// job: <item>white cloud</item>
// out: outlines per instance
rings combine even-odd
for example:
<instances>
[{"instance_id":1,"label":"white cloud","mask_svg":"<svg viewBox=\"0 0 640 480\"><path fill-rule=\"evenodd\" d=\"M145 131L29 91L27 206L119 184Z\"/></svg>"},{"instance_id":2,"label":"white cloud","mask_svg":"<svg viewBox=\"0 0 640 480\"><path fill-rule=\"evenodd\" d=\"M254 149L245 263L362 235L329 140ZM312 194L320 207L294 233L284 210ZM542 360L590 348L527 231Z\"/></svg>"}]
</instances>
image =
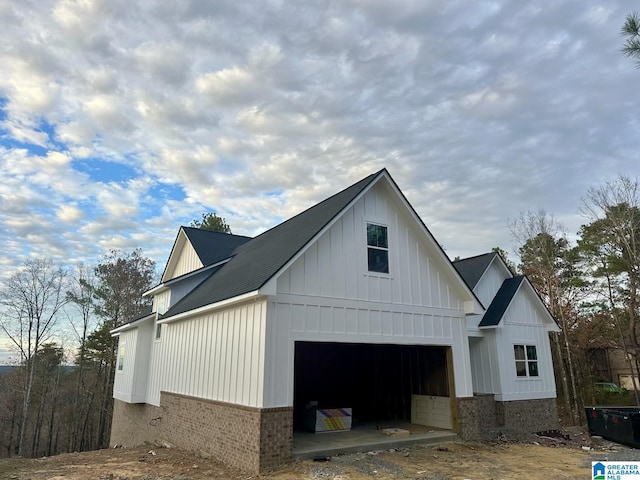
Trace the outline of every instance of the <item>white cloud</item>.
<instances>
[{"instance_id":1,"label":"white cloud","mask_svg":"<svg viewBox=\"0 0 640 480\"><path fill-rule=\"evenodd\" d=\"M618 52L622 42L618 32L629 5L621 0L583 4L577 0L564 0L553 3L422 1L271 2L260 6L232 1L144 2L59 0L55 2L11 2L0 5L2 75L0 79L0 235L5 250L0 261L15 265L33 253L93 261L105 247L140 248L165 258L178 225L199 217L206 208L224 213L236 233L257 233L380 168L386 166L450 254L476 254L498 245L509 250L510 239L505 220L523 210L541 206L570 219L585 188L620 172L637 176L638 130L636 100L637 69ZM94 158L114 167L99 174L80 169Z\"/></svg>"},{"instance_id":2,"label":"white cloud","mask_svg":"<svg viewBox=\"0 0 640 480\"><path fill-rule=\"evenodd\" d=\"M67 204L60 207L57 212L57 218L64 223L71 224L76 224L83 216L83 211L73 205Z\"/></svg>"}]
</instances>

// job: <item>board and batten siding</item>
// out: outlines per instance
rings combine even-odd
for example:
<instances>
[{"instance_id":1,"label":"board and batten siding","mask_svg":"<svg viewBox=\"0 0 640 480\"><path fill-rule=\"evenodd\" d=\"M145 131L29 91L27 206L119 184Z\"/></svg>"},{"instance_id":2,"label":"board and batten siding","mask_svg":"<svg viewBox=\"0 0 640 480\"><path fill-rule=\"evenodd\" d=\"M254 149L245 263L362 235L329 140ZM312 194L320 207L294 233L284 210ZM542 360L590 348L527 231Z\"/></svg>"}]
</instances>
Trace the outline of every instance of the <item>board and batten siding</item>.
<instances>
[{"instance_id":1,"label":"board and batten siding","mask_svg":"<svg viewBox=\"0 0 640 480\"><path fill-rule=\"evenodd\" d=\"M154 342L147 398L147 403L158 406L160 402L160 392L164 391L237 404L258 407L262 406L262 389L264 374L264 350L266 301L253 301L237 306L184 320L164 324L161 340Z\"/></svg>"},{"instance_id":2,"label":"board and batten siding","mask_svg":"<svg viewBox=\"0 0 640 480\"><path fill-rule=\"evenodd\" d=\"M531 293L521 288L516 295L503 317L504 327L495 329L497 344L504 347L497 350L501 367L501 379L502 391L500 395L496 395L496 400L508 401L541 398L556 398L556 390L548 329L544 322L543 314L530 299ZM513 347L517 344L526 345L535 345L538 357L539 377L517 377Z\"/></svg>"},{"instance_id":3,"label":"board and batten siding","mask_svg":"<svg viewBox=\"0 0 640 480\"><path fill-rule=\"evenodd\" d=\"M485 331L483 337L470 337L469 342L471 365L473 380L473 389L474 393L495 394L500 392L500 367L497 353L496 338L494 330Z\"/></svg>"},{"instance_id":4,"label":"board and batten siding","mask_svg":"<svg viewBox=\"0 0 640 480\"><path fill-rule=\"evenodd\" d=\"M171 278L176 278L180 276L202 268L203 265L191 243L187 239L182 249L176 262L176 265L170 277Z\"/></svg>"},{"instance_id":5,"label":"board and batten siding","mask_svg":"<svg viewBox=\"0 0 640 480\"><path fill-rule=\"evenodd\" d=\"M420 345L452 346L456 396L463 397L473 395L465 319L461 311L386 304L379 303L287 295L278 295L269 301L266 341L264 407L292 406L293 402L294 356L295 341L335 342L377 344Z\"/></svg>"},{"instance_id":6,"label":"board and batten siding","mask_svg":"<svg viewBox=\"0 0 640 480\"><path fill-rule=\"evenodd\" d=\"M500 288L506 279L511 278L512 277L498 267L498 261L494 260L475 287L474 292L478 298L486 308L488 308Z\"/></svg>"},{"instance_id":7,"label":"board and batten siding","mask_svg":"<svg viewBox=\"0 0 640 480\"><path fill-rule=\"evenodd\" d=\"M132 401L131 400L133 383L133 379L135 371L135 357L138 331L137 327L130 330L122 332L119 336L118 341L118 348L116 362L116 371L114 379L114 398L128 402ZM124 350L123 366L122 371L118 369L121 353Z\"/></svg>"},{"instance_id":8,"label":"board and batten siding","mask_svg":"<svg viewBox=\"0 0 640 480\"><path fill-rule=\"evenodd\" d=\"M116 372L114 382L114 398L131 403L144 403L146 399L152 333L154 328L154 322L150 319L141 323L134 328L120 333L118 340L118 349L116 361ZM124 356L123 369L118 371L118 364L121 348L124 348Z\"/></svg>"},{"instance_id":9,"label":"board and batten siding","mask_svg":"<svg viewBox=\"0 0 640 480\"><path fill-rule=\"evenodd\" d=\"M170 307L171 297L171 291L172 290L168 289L155 295L153 301L153 311L162 314Z\"/></svg>"},{"instance_id":10,"label":"board and batten siding","mask_svg":"<svg viewBox=\"0 0 640 480\"><path fill-rule=\"evenodd\" d=\"M413 218L408 217L403 208L399 208L381 186L376 185L350 208L325 232L284 272L278 278L276 291L280 294L307 295L368 301L394 304L427 306L446 309L462 310L463 306L460 295L452 287L452 272L446 274L442 260L434 261L432 257L435 247L429 244ZM389 265L389 274L368 273L366 225L368 221L388 227Z\"/></svg>"}]
</instances>

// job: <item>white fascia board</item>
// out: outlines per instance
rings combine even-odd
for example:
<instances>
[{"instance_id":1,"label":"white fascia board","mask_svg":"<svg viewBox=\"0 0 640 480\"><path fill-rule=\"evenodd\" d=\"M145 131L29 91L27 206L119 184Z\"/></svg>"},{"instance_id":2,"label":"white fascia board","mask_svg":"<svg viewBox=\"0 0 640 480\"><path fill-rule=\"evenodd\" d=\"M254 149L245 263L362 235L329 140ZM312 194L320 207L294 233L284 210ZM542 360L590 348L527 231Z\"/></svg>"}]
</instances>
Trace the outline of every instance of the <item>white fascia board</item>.
<instances>
[{"instance_id":1,"label":"white fascia board","mask_svg":"<svg viewBox=\"0 0 640 480\"><path fill-rule=\"evenodd\" d=\"M503 328L503 323L501 320L498 325L478 326L479 331L496 329Z\"/></svg>"},{"instance_id":2,"label":"white fascia board","mask_svg":"<svg viewBox=\"0 0 640 480\"><path fill-rule=\"evenodd\" d=\"M561 330L557 322L543 301L538 293L525 275L524 280L527 285L530 293L534 298L539 308L543 313L547 320L547 324L546 324L548 332L560 332Z\"/></svg>"},{"instance_id":3,"label":"white fascia board","mask_svg":"<svg viewBox=\"0 0 640 480\"><path fill-rule=\"evenodd\" d=\"M156 312L152 312L152 313L142 318L130 323L125 324L110 331L111 336L119 336L119 334L123 332L131 329L136 328L141 324L147 321L156 317Z\"/></svg>"},{"instance_id":4,"label":"white fascia board","mask_svg":"<svg viewBox=\"0 0 640 480\"><path fill-rule=\"evenodd\" d=\"M224 264L231 260L232 257L230 257L221 261L193 271L172 279L162 283L143 293L142 296L152 296L167 290L172 284L187 278L194 276L223 264Z\"/></svg>"},{"instance_id":5,"label":"white fascia board","mask_svg":"<svg viewBox=\"0 0 640 480\"><path fill-rule=\"evenodd\" d=\"M183 248L184 244L187 240L187 236L182 227L180 227L176 236L175 240L168 258L163 272L161 276L161 282L164 282L165 277L168 271L170 266L174 268L177 261L174 256L174 253L179 249Z\"/></svg>"},{"instance_id":6,"label":"white fascia board","mask_svg":"<svg viewBox=\"0 0 640 480\"><path fill-rule=\"evenodd\" d=\"M145 297L149 296L153 296L164 291L168 289L168 288L164 283L158 285L143 293L142 296Z\"/></svg>"},{"instance_id":7,"label":"white fascia board","mask_svg":"<svg viewBox=\"0 0 640 480\"><path fill-rule=\"evenodd\" d=\"M224 308L251 300L257 300L265 296L260 290L257 290L214 303L192 310L185 312L163 319L158 320L158 324L170 323L190 317L199 315L219 309Z\"/></svg>"}]
</instances>

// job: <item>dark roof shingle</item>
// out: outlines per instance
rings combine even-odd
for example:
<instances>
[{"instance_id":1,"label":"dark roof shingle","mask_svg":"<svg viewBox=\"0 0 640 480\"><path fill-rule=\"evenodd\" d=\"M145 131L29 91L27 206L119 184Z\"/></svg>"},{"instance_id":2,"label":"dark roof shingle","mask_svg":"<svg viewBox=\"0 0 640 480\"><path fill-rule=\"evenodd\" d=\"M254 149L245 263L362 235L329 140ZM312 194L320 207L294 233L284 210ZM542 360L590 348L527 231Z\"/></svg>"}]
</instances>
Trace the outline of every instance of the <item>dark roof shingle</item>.
<instances>
[{"instance_id":1,"label":"dark roof shingle","mask_svg":"<svg viewBox=\"0 0 640 480\"><path fill-rule=\"evenodd\" d=\"M213 272L196 288L168 310L162 317L166 318L257 290L261 287L306 245L317 234L375 180L386 170L383 169L361 180L353 185L237 247L232 254L232 259Z\"/></svg>"},{"instance_id":2,"label":"dark roof shingle","mask_svg":"<svg viewBox=\"0 0 640 480\"><path fill-rule=\"evenodd\" d=\"M479 327L496 326L498 325L511 302L519 287L525 277L521 275L505 280L496 294L479 324Z\"/></svg>"},{"instance_id":3,"label":"dark roof shingle","mask_svg":"<svg viewBox=\"0 0 640 480\"><path fill-rule=\"evenodd\" d=\"M229 258L238 247L243 244L252 239L251 237L236 235L190 227L183 226L182 228L201 261L205 267Z\"/></svg>"},{"instance_id":4,"label":"dark roof shingle","mask_svg":"<svg viewBox=\"0 0 640 480\"><path fill-rule=\"evenodd\" d=\"M473 290L484 273L489 266L491 262L498 253L493 252L488 253L455 261L453 263L455 268L465 281L469 288Z\"/></svg>"}]
</instances>

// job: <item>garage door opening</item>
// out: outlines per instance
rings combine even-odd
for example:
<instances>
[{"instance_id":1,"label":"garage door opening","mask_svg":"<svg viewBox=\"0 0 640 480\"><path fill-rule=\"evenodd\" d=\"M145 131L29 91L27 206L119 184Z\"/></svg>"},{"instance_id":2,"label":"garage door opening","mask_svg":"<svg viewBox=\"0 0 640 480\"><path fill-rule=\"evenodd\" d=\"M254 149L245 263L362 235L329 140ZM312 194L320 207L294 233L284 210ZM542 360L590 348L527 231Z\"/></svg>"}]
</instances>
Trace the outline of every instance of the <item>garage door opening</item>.
<instances>
[{"instance_id":1,"label":"garage door opening","mask_svg":"<svg viewBox=\"0 0 640 480\"><path fill-rule=\"evenodd\" d=\"M412 345L362 344L323 342L295 342L294 382L294 431L309 431L312 427L314 410L342 410L351 416L350 421L354 428L361 424L398 421L451 429L450 375L447 368L449 347Z\"/></svg>"}]
</instances>

